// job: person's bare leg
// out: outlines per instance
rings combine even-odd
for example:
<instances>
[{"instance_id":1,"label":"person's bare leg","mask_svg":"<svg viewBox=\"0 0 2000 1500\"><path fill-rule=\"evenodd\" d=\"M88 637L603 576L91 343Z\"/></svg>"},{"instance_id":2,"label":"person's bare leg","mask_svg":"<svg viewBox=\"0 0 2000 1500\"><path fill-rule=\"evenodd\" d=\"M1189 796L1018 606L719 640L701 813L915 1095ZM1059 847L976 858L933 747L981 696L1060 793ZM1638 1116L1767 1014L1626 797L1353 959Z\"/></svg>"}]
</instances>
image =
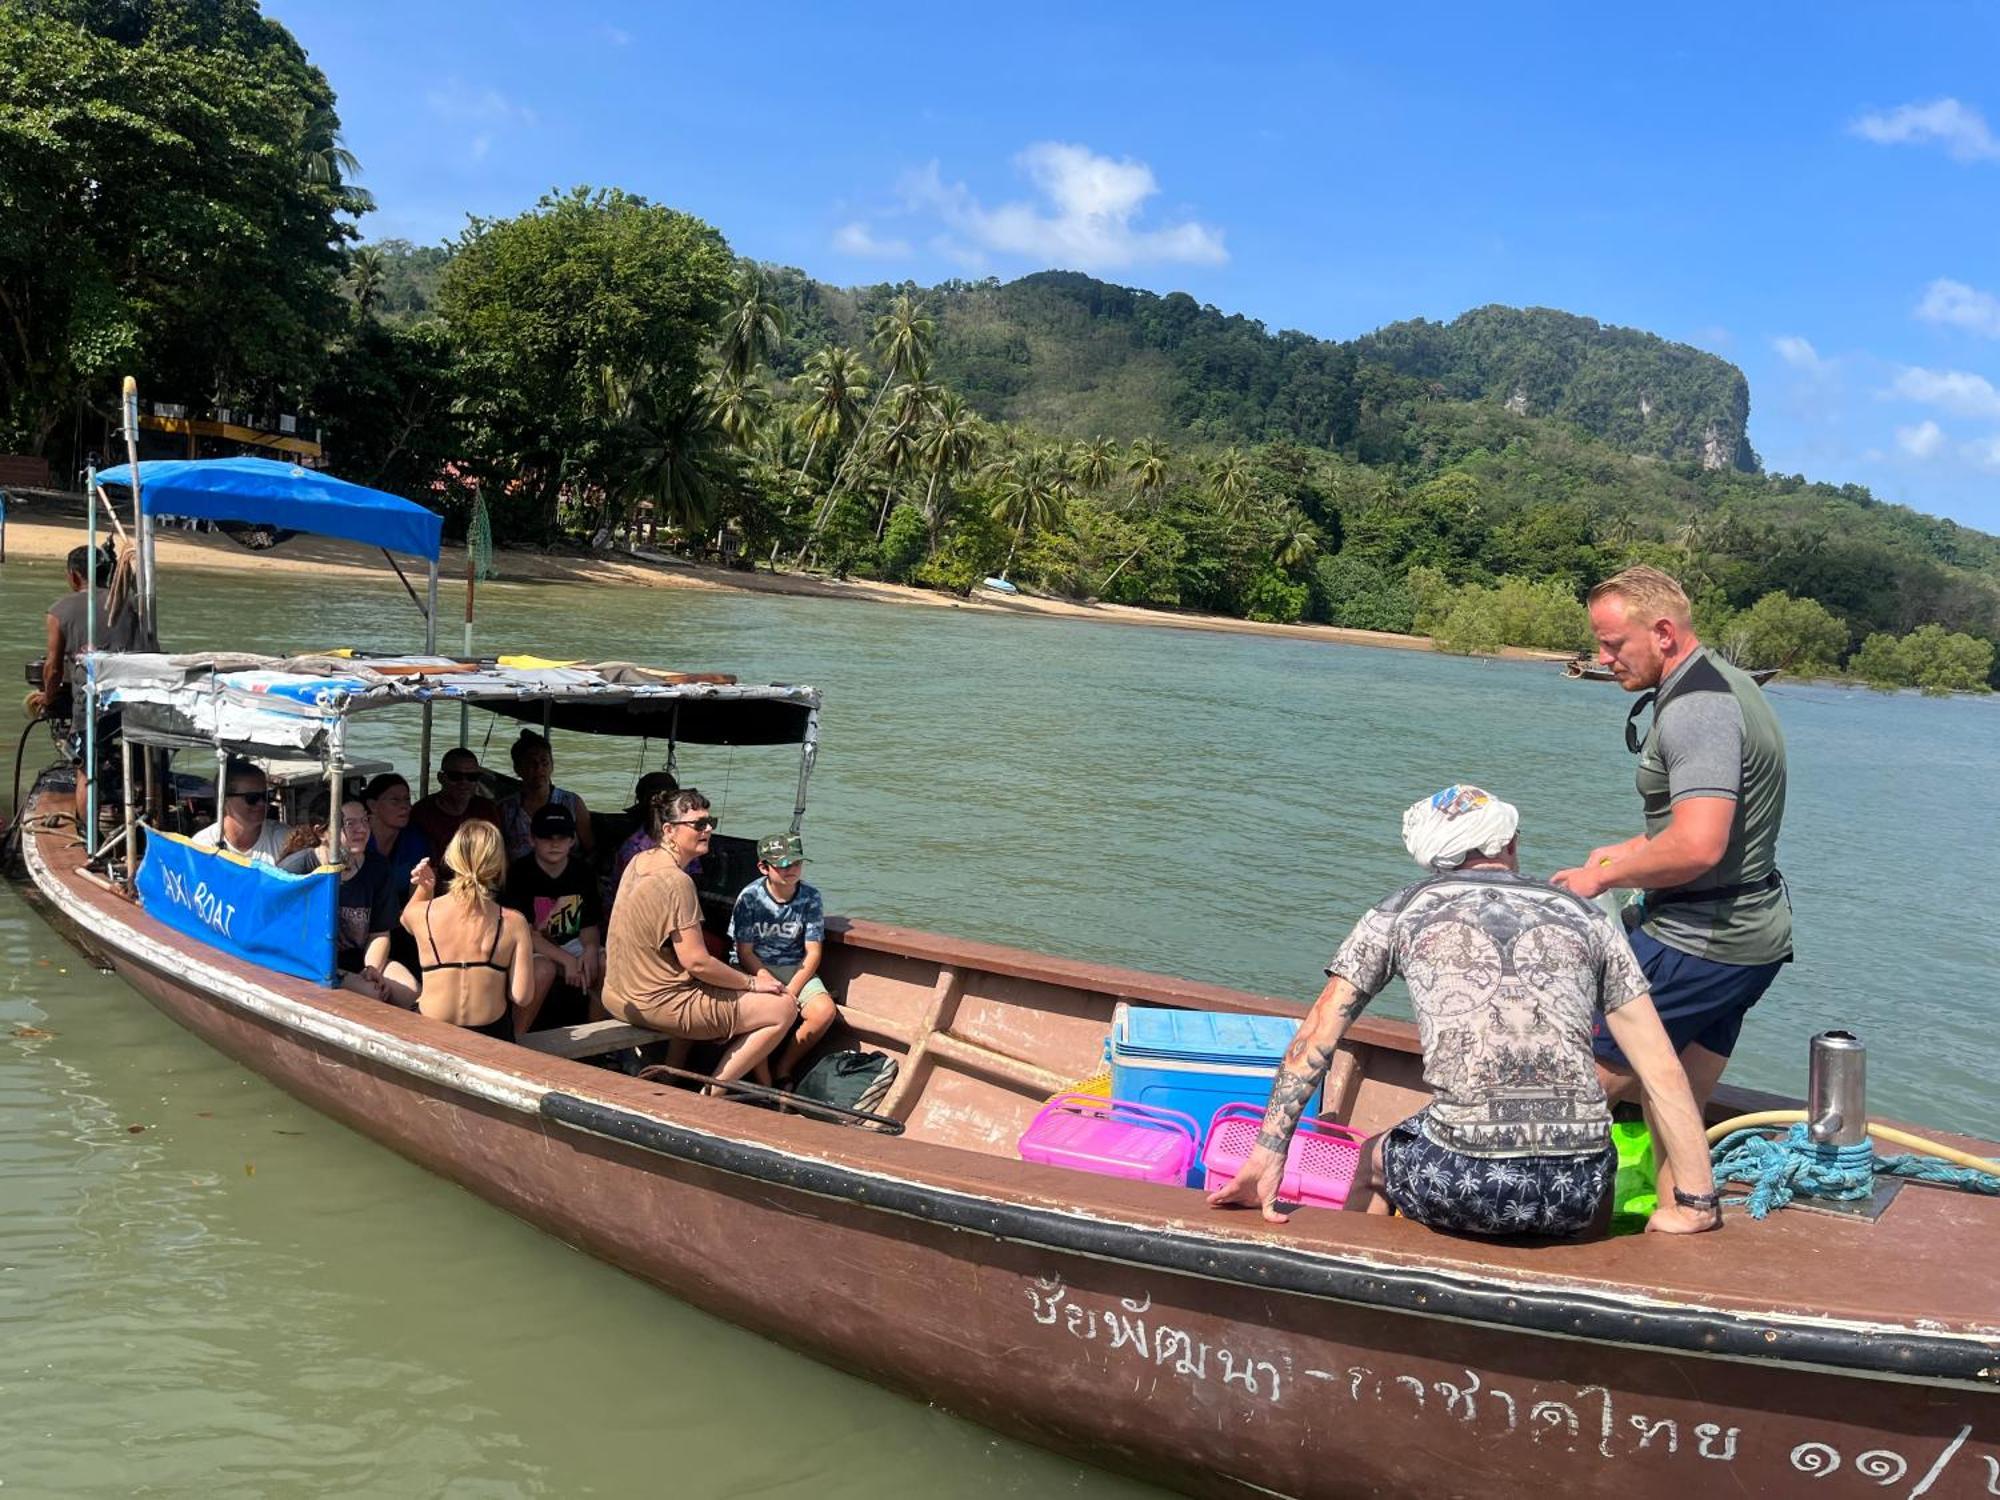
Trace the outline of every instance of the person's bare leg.
<instances>
[{"instance_id":1,"label":"person's bare leg","mask_svg":"<svg viewBox=\"0 0 2000 1500\"><path fill-rule=\"evenodd\" d=\"M718 1082L731 1082L742 1078L780 1045L798 1011L788 995L749 991L737 1001L737 1024L740 1029L727 1045L713 1075Z\"/></svg>"},{"instance_id":2,"label":"person's bare leg","mask_svg":"<svg viewBox=\"0 0 2000 1500\"><path fill-rule=\"evenodd\" d=\"M1690 1043L1678 1054L1699 1114L1705 1120L1707 1107L1729 1060L1697 1043ZM1673 1202L1674 1178L1664 1151L1656 1149L1656 1194L1661 1205ZM1658 1139L1649 1104L1642 1103L1649 1131Z\"/></svg>"},{"instance_id":3,"label":"person's bare leg","mask_svg":"<svg viewBox=\"0 0 2000 1500\"><path fill-rule=\"evenodd\" d=\"M1385 1217L1393 1212L1393 1206L1386 1195L1386 1181L1382 1163L1383 1135L1378 1134L1364 1143L1344 1207L1346 1211Z\"/></svg>"},{"instance_id":4,"label":"person's bare leg","mask_svg":"<svg viewBox=\"0 0 2000 1500\"><path fill-rule=\"evenodd\" d=\"M800 1065L813 1048L827 1033L837 1016L837 1008L829 997L815 994L804 1006L799 1024L774 1071L779 1080L788 1080L794 1077Z\"/></svg>"},{"instance_id":5,"label":"person's bare leg","mask_svg":"<svg viewBox=\"0 0 2000 1500\"><path fill-rule=\"evenodd\" d=\"M533 958L533 977L530 999L516 1007L514 1029L517 1040L527 1034L552 988L558 973L558 966L551 960L538 954Z\"/></svg>"}]
</instances>

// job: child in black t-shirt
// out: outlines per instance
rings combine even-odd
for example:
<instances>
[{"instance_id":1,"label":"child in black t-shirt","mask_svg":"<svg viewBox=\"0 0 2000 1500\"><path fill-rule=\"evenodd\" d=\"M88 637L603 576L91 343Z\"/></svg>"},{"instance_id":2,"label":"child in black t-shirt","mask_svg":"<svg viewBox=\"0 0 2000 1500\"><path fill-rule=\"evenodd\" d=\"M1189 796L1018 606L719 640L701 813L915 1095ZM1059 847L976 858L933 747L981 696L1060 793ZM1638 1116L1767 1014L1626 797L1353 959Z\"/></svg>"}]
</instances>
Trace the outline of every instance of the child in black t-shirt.
<instances>
[{"instance_id":1,"label":"child in black t-shirt","mask_svg":"<svg viewBox=\"0 0 2000 1500\"><path fill-rule=\"evenodd\" d=\"M533 933L534 987L530 1001L520 1008L522 1031L533 1029L539 1015L545 1024L574 1024L588 1018L603 978L603 918L599 883L586 861L576 857L576 826L570 809L552 802L537 811L531 820L532 852L511 864L500 904L524 914ZM546 1016L540 1014L559 982L562 988Z\"/></svg>"}]
</instances>

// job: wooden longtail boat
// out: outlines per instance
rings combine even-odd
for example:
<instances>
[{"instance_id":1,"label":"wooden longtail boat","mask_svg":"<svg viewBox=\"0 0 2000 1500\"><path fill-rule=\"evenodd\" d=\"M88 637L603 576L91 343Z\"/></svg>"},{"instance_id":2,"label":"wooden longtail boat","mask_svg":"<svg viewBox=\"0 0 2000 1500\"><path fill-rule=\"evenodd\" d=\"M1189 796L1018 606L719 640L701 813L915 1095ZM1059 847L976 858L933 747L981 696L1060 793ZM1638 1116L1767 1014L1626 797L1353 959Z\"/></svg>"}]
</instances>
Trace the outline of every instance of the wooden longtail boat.
<instances>
[{"instance_id":1,"label":"wooden longtail boat","mask_svg":"<svg viewBox=\"0 0 2000 1500\"><path fill-rule=\"evenodd\" d=\"M1496 1244L1443 1236L1405 1221L1304 1209L1285 1227L1208 1209L1194 1190L1124 1182L1018 1161L1013 1144L1046 1096L1095 1068L1116 1001L1270 1013L1290 1008L1269 998L853 920L831 924L825 974L843 1003L846 1041L897 1056L902 1073L883 1109L907 1125L901 1138L749 1108L494 1040L242 962L186 938L86 872L75 838L29 819L22 852L39 895L127 980L174 1020L319 1110L567 1241L745 1328L1023 1439L1196 1494L1678 1496L1695 1484L1754 1494L1927 1494L2000 1494L2000 1277L1993 1254L2000 1202L1907 1186L1877 1222L1792 1210L1690 1240L1639 1236L1579 1245ZM1328 1086L1330 1111L1366 1130L1382 1129L1424 1101L1413 1028L1364 1017ZM1718 1114L1772 1106L1772 1099L1725 1090ZM45 791L34 812L65 808L65 796Z\"/></svg>"},{"instance_id":2,"label":"wooden longtail boat","mask_svg":"<svg viewBox=\"0 0 2000 1500\"><path fill-rule=\"evenodd\" d=\"M746 1107L590 1065L586 1053L631 1040L617 1028L574 1028L511 1045L270 970L197 940L90 871L66 815L67 788L41 786L20 829L25 870L49 911L168 1016L308 1104L541 1228L747 1329L1006 1433L1192 1494L1680 1497L1691 1492L1959 1497L2000 1494L2000 1200L1906 1184L1877 1220L1790 1210L1693 1238L1637 1236L1581 1244L1498 1243L1441 1235L1406 1220L1304 1209L1286 1227L1207 1208L1198 1192L1021 1162L1014 1143L1047 1096L1094 1071L1118 1001L1232 1012L1297 1012L1283 1000L857 920L830 922L824 974L844 1009L834 1041L896 1056L900 1077L879 1109L905 1126L898 1136ZM1418 1038L1409 1024L1364 1016L1348 1035L1326 1087L1326 1113L1372 1132L1425 1102ZM368 678L376 702L478 690L476 674ZM617 731L622 718L582 693L542 705L577 730ZM136 697L125 709L126 736L193 731L167 702L151 726ZM1725 1088L1711 1112L1718 1119L1784 1102ZM659 712L675 694L723 703L715 683L645 687Z\"/></svg>"}]
</instances>

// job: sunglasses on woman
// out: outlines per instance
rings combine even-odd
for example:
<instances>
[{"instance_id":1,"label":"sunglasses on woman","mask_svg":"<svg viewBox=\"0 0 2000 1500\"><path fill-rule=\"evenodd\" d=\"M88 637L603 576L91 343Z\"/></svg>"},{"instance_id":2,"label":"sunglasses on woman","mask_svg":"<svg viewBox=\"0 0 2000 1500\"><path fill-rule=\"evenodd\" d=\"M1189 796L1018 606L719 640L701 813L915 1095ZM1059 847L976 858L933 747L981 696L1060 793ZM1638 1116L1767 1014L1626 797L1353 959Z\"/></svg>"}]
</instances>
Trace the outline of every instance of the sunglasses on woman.
<instances>
[{"instance_id":1,"label":"sunglasses on woman","mask_svg":"<svg viewBox=\"0 0 2000 1500\"><path fill-rule=\"evenodd\" d=\"M719 826L719 820L712 816L702 816L692 819L672 820L669 826L689 826L701 831L711 831Z\"/></svg>"}]
</instances>

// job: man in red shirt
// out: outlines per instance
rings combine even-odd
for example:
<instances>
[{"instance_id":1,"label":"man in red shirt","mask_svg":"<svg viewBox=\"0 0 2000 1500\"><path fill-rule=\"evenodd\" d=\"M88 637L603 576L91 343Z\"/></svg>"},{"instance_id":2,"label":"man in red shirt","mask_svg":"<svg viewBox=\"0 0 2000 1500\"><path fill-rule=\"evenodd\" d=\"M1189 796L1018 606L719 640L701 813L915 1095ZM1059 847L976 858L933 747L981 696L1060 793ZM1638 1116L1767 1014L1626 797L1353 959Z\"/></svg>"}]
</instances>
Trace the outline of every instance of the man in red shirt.
<instances>
[{"instance_id":1,"label":"man in red shirt","mask_svg":"<svg viewBox=\"0 0 2000 1500\"><path fill-rule=\"evenodd\" d=\"M440 789L416 804L412 811L412 824L423 833L440 856L459 827L470 819L478 818L499 827L499 809L492 799L480 793L483 774L475 752L461 746L444 753L438 774Z\"/></svg>"}]
</instances>

